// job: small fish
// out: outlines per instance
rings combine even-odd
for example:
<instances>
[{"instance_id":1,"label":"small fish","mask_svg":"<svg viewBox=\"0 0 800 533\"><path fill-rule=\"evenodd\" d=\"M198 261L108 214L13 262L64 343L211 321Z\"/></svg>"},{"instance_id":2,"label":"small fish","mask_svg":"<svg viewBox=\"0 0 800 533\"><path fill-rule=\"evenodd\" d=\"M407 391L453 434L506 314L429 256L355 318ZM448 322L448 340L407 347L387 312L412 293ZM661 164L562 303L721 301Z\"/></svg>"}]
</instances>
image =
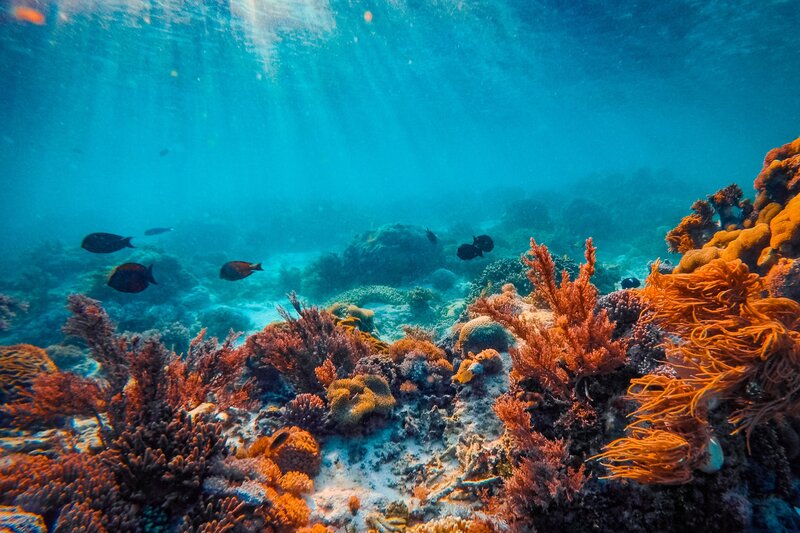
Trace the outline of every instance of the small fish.
<instances>
[{"instance_id":1,"label":"small fish","mask_svg":"<svg viewBox=\"0 0 800 533\"><path fill-rule=\"evenodd\" d=\"M465 260L470 260L475 258L479 256L483 258L483 253L480 248L472 244L462 244L457 250L457 255L460 259Z\"/></svg>"},{"instance_id":2,"label":"small fish","mask_svg":"<svg viewBox=\"0 0 800 533\"><path fill-rule=\"evenodd\" d=\"M149 236L151 236L161 234L168 232L173 231L174 228L168 227L156 227L158 228L153 228L149 229L144 232L144 235Z\"/></svg>"},{"instance_id":3,"label":"small fish","mask_svg":"<svg viewBox=\"0 0 800 533\"><path fill-rule=\"evenodd\" d=\"M438 241L437 237L430 229L426 228L426 234L427 238L431 243L435 245Z\"/></svg>"},{"instance_id":4,"label":"small fish","mask_svg":"<svg viewBox=\"0 0 800 533\"><path fill-rule=\"evenodd\" d=\"M125 237L118 235L107 233L97 232L99 233L92 233L86 236L81 243L81 247L86 250L93 253L112 253L125 248L134 248L130 241L133 237Z\"/></svg>"},{"instance_id":5,"label":"small fish","mask_svg":"<svg viewBox=\"0 0 800 533\"><path fill-rule=\"evenodd\" d=\"M262 271L263 269L260 262L254 264L242 261L231 261L226 263L221 267L220 274L220 278L230 281L235 281L243 279L251 275L255 271Z\"/></svg>"},{"instance_id":6,"label":"small fish","mask_svg":"<svg viewBox=\"0 0 800 533\"><path fill-rule=\"evenodd\" d=\"M151 284L157 284L152 273L152 265L146 267L137 263L125 263L116 267L111 274L108 281L108 285L118 291L129 293L137 293L144 290Z\"/></svg>"},{"instance_id":7,"label":"small fish","mask_svg":"<svg viewBox=\"0 0 800 533\"><path fill-rule=\"evenodd\" d=\"M161 157L163 157L169 154L170 153L170 149L168 148L162 148L164 149L160 150L159 155Z\"/></svg>"},{"instance_id":8,"label":"small fish","mask_svg":"<svg viewBox=\"0 0 800 533\"><path fill-rule=\"evenodd\" d=\"M269 447L272 451L273 450L279 447L284 443L285 443L290 435L290 432L287 430L281 430L276 433L273 437Z\"/></svg>"},{"instance_id":9,"label":"small fish","mask_svg":"<svg viewBox=\"0 0 800 533\"><path fill-rule=\"evenodd\" d=\"M45 17L43 13L33 8L22 6L17 6L12 11L14 18L18 20L41 26L45 24Z\"/></svg>"},{"instance_id":10,"label":"small fish","mask_svg":"<svg viewBox=\"0 0 800 533\"><path fill-rule=\"evenodd\" d=\"M490 252L494 249L494 244L493 240L490 236L486 235L480 235L476 237L473 235L473 245L478 248L483 252Z\"/></svg>"},{"instance_id":11,"label":"small fish","mask_svg":"<svg viewBox=\"0 0 800 533\"><path fill-rule=\"evenodd\" d=\"M640 286L641 284L640 280L634 277L630 277L621 280L621 285L622 289L627 289L636 288Z\"/></svg>"}]
</instances>

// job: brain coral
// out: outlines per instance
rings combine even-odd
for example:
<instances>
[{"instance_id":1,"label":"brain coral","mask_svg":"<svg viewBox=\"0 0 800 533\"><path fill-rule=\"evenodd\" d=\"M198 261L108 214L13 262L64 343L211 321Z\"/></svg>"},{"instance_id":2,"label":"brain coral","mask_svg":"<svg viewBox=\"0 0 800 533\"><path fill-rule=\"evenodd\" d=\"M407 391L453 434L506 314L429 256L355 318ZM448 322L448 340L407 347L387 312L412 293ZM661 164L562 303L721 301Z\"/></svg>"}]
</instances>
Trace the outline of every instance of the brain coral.
<instances>
[{"instance_id":1,"label":"brain coral","mask_svg":"<svg viewBox=\"0 0 800 533\"><path fill-rule=\"evenodd\" d=\"M457 325L458 329L458 339L454 348L464 354L471 352L477 353L486 349L491 348L500 351L506 351L509 347L509 336L505 329L499 324L493 321L488 316L480 316L461 325Z\"/></svg>"},{"instance_id":2,"label":"brain coral","mask_svg":"<svg viewBox=\"0 0 800 533\"><path fill-rule=\"evenodd\" d=\"M35 377L41 373L58 371L56 366L48 356L45 350L29 344L19 344L11 346L0 346L0 403L4 403L15 399L21 390L26 389L31 385Z\"/></svg>"},{"instance_id":3,"label":"brain coral","mask_svg":"<svg viewBox=\"0 0 800 533\"><path fill-rule=\"evenodd\" d=\"M355 428L367 415L376 414L388 414L395 405L395 400L385 379L375 375L358 375L353 378L336 380L328 388L327 395L330 406L331 419L341 428Z\"/></svg>"}]
</instances>

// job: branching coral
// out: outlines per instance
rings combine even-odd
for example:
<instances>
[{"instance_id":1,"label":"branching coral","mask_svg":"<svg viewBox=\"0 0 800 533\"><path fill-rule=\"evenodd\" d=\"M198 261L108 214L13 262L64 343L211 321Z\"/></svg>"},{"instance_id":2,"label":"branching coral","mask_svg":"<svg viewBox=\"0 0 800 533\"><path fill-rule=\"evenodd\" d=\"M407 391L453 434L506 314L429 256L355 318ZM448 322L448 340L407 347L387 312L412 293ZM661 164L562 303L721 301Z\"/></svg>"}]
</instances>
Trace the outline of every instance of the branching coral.
<instances>
[{"instance_id":1,"label":"branching coral","mask_svg":"<svg viewBox=\"0 0 800 533\"><path fill-rule=\"evenodd\" d=\"M586 482L585 465L574 466L569 464L569 455L567 443L560 439L552 440L531 428L531 418L524 403L507 395L498 398L493 409L505 426L508 435L511 440L511 448L515 464L510 478L506 480L504 493L497 502L513 519L523 519L535 509L547 508L551 503L558 501L570 501Z\"/></svg>"},{"instance_id":2,"label":"branching coral","mask_svg":"<svg viewBox=\"0 0 800 533\"><path fill-rule=\"evenodd\" d=\"M221 425L203 414L191 418L185 409L193 404L226 397L223 392L242 384L243 365L226 344L204 343L200 337L186 363L180 361L157 340L117 335L113 324L98 302L82 296L71 296L69 305L74 314L64 330L81 336L101 364L102 380L95 381L59 373L39 377L34 382L32 392L10 406L10 413L31 418L40 413L44 422L57 416L61 401L60 416L91 415L107 421L102 427L103 446L98 453L76 453L66 450L52 458L17 456L0 466L0 492L3 502L15 504L44 516L49 525L57 518L56 529L136 530L148 510L154 510L168 519L178 521L202 499L203 480L209 475L212 463L227 454ZM18 476L26 471L24 482Z\"/></svg>"},{"instance_id":3,"label":"branching coral","mask_svg":"<svg viewBox=\"0 0 800 533\"><path fill-rule=\"evenodd\" d=\"M283 374L298 392L321 393L325 386L319 379L315 371L329 360L339 378L345 377L350 374L359 359L370 354L371 350L370 345L353 329L348 329L338 323L337 319L331 314L313 307L303 308L295 294L290 294L290 302L299 316L293 318L285 309L278 309L285 321L281 323L269 325L260 332L248 338L245 345L249 355L249 365L258 374L259 370L268 367L273 367Z\"/></svg>"},{"instance_id":4,"label":"branching coral","mask_svg":"<svg viewBox=\"0 0 800 533\"><path fill-rule=\"evenodd\" d=\"M283 422L289 426L297 426L307 431L314 432L319 432L323 430L327 411L325 403L322 398L316 395L307 393L298 395L284 406L283 411Z\"/></svg>"},{"instance_id":5,"label":"branching coral","mask_svg":"<svg viewBox=\"0 0 800 533\"><path fill-rule=\"evenodd\" d=\"M480 299L470 308L473 313L487 315L510 331L517 339L518 345L509 349L513 364L511 375L517 381L532 379L557 396L568 398L574 394L574 386L581 378L609 372L623 364L625 357L624 341L611 339L615 327L608 318L605 310L596 310L597 291L590 282L595 266L595 249L590 238L586 240L585 264L581 265L579 276L571 282L566 271L562 272L561 283L557 284L554 262L546 246L538 244L531 238L530 256L523 258L529 268L529 277L535 288L534 294L547 303L554 315L554 322L551 326L536 318L519 313L511 298Z\"/></svg>"}]
</instances>

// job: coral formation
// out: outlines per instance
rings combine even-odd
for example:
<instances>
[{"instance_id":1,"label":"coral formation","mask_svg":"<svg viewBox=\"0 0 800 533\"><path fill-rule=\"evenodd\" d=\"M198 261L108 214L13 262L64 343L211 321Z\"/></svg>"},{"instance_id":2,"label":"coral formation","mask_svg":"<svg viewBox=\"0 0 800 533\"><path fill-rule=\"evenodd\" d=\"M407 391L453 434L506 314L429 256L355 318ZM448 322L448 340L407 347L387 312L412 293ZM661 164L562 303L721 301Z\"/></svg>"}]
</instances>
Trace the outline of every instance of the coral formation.
<instances>
[{"instance_id":1,"label":"coral formation","mask_svg":"<svg viewBox=\"0 0 800 533\"><path fill-rule=\"evenodd\" d=\"M559 396L570 397L574 394L574 387L579 380L588 376L610 372L624 363L625 350L623 341L612 339L614 327L604 310L596 311L597 291L590 283L595 264L595 249L590 238L586 242L586 263L581 266L580 275L571 282L566 271L562 272L561 283L557 285L555 266L547 248L531 239L530 257L524 259L530 270L528 274L535 288L535 293L548 304L554 315L554 323L550 325L535 319L526 319L516 313L513 305L506 299L479 299L471 308L473 313L486 315L508 329L516 338L519 345L509 349L513 363L511 377L518 381L533 379L545 389Z\"/></svg>"},{"instance_id":2,"label":"coral formation","mask_svg":"<svg viewBox=\"0 0 800 533\"><path fill-rule=\"evenodd\" d=\"M252 458L257 457L263 457L271 460L279 467L282 472L300 472L312 477L319 473L320 465L320 452L318 444L310 433L296 426L291 426L280 430L269 437L263 437L255 441L247 450L247 456Z\"/></svg>"},{"instance_id":3,"label":"coral formation","mask_svg":"<svg viewBox=\"0 0 800 533\"><path fill-rule=\"evenodd\" d=\"M297 392L321 393L326 387L320 382L316 370L329 361L335 372L335 377L346 377L354 368L359 359L372 353L370 346L360 335L340 324L332 314L314 307L304 308L293 293L290 297L290 302L299 316L295 318L282 308L279 310L285 322L268 325L260 332L247 338L245 345L249 355L248 364L257 376L262 376L265 368L275 368L294 386Z\"/></svg>"},{"instance_id":4,"label":"coral formation","mask_svg":"<svg viewBox=\"0 0 800 533\"><path fill-rule=\"evenodd\" d=\"M476 353L486 349L494 349L500 351L506 351L509 347L509 335L501 324L487 316L478 316L465 323L454 326L454 331L457 331L458 337L455 346L455 350L465 355L470 352Z\"/></svg>"},{"instance_id":5,"label":"coral formation","mask_svg":"<svg viewBox=\"0 0 800 533\"><path fill-rule=\"evenodd\" d=\"M330 415L333 422L342 429L355 429L368 415L385 415L390 413L395 404L395 400L385 379L379 376L371 375L358 375L351 379L342 379L334 381L327 390L327 397L330 407Z\"/></svg>"},{"instance_id":6,"label":"coral formation","mask_svg":"<svg viewBox=\"0 0 800 533\"><path fill-rule=\"evenodd\" d=\"M303 393L298 395L284 406L283 411L283 422L288 426L296 426L310 432L319 432L324 428L327 409L324 400L320 397L316 395L308 393Z\"/></svg>"},{"instance_id":7,"label":"coral formation","mask_svg":"<svg viewBox=\"0 0 800 533\"><path fill-rule=\"evenodd\" d=\"M57 368L43 349L27 344L10 346L0 346L0 404L12 401L19 397L21 392L30 388L39 375L56 372Z\"/></svg>"}]
</instances>

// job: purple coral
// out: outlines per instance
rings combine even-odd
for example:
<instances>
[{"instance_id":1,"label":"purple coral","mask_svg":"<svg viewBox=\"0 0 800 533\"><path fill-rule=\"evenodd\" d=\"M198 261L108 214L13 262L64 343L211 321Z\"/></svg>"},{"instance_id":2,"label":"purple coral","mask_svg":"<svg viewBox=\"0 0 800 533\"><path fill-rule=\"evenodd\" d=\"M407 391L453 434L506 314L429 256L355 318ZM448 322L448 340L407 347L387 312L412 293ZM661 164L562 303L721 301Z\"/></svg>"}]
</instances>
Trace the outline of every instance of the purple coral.
<instances>
[{"instance_id":1,"label":"purple coral","mask_svg":"<svg viewBox=\"0 0 800 533\"><path fill-rule=\"evenodd\" d=\"M615 323L615 331L616 337L620 336L634 324L638 321L640 315L644 308L644 304L641 298L637 292L630 290L621 290L599 297L597 304L597 308L606 310L609 319Z\"/></svg>"},{"instance_id":2,"label":"purple coral","mask_svg":"<svg viewBox=\"0 0 800 533\"><path fill-rule=\"evenodd\" d=\"M324 400L316 395L308 393L304 393L298 395L284 406L283 419L284 424L288 426L296 426L310 432L318 432L324 427L327 410Z\"/></svg>"}]
</instances>

